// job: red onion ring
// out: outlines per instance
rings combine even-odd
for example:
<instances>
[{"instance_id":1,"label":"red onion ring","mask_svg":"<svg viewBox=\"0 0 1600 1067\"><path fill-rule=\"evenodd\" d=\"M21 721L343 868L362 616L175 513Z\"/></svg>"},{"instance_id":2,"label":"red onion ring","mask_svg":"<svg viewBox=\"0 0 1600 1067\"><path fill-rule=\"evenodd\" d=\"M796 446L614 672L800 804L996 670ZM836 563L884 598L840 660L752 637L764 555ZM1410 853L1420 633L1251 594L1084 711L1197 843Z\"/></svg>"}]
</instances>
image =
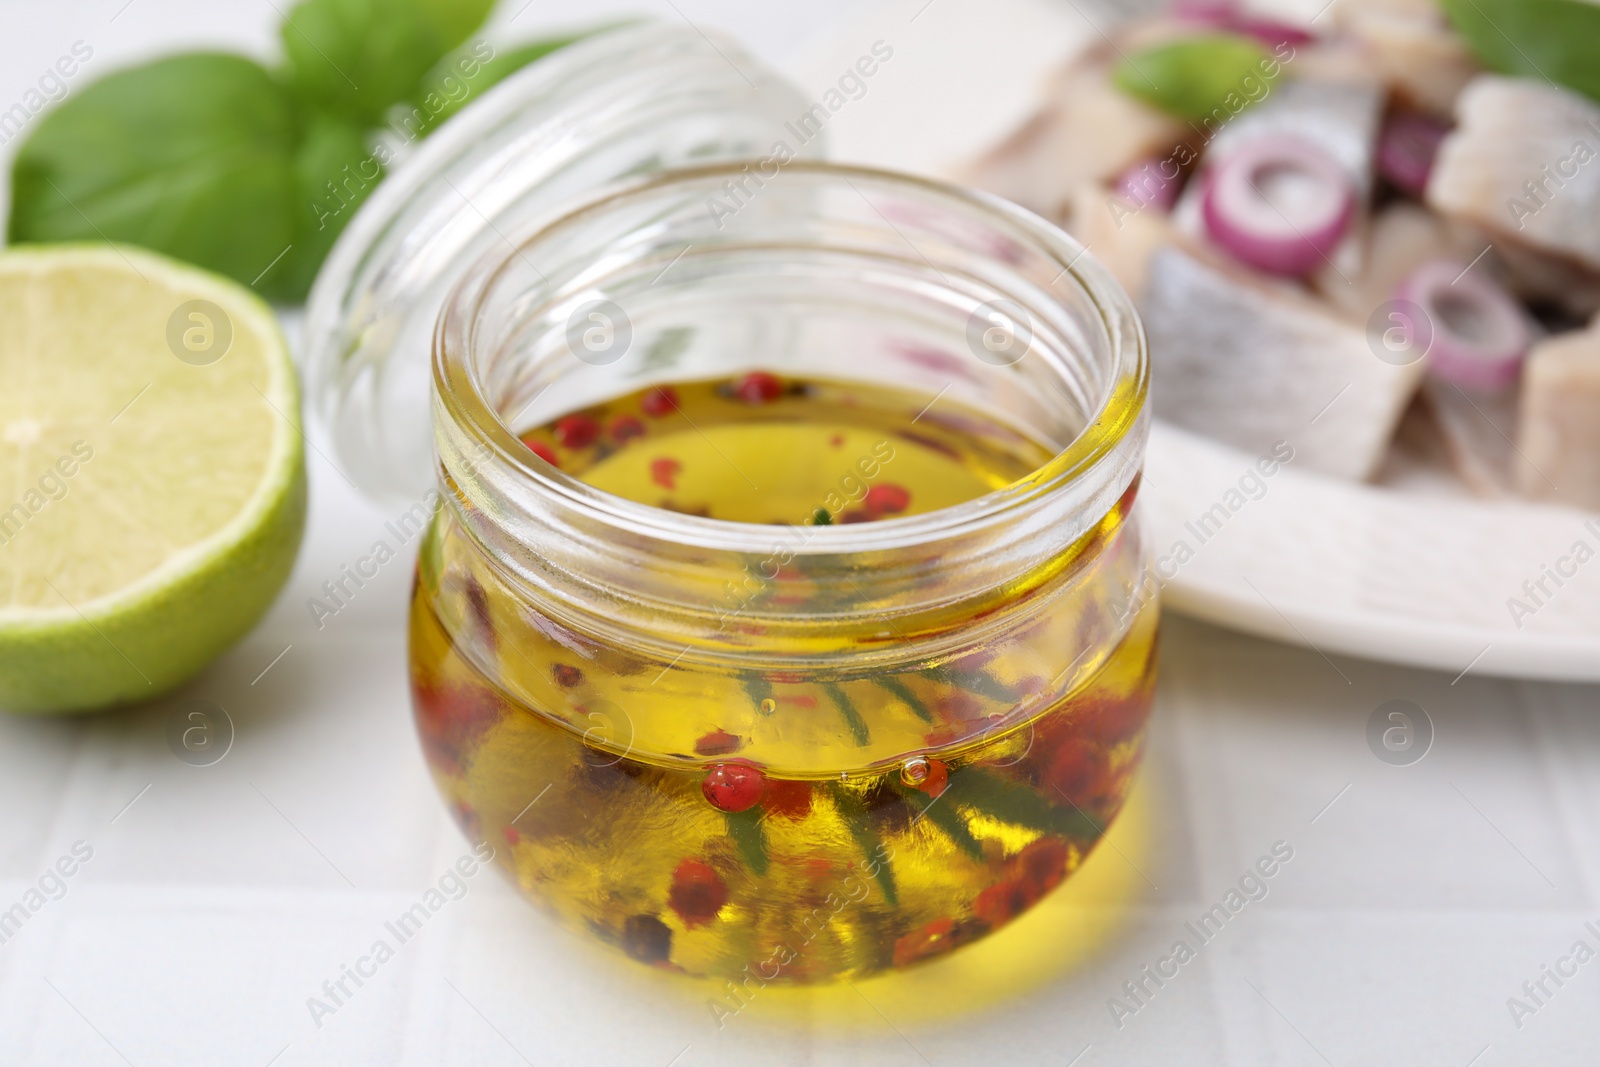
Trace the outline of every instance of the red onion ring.
<instances>
[{"instance_id":1,"label":"red onion ring","mask_svg":"<svg viewBox=\"0 0 1600 1067\"><path fill-rule=\"evenodd\" d=\"M1445 122L1417 112L1399 112L1389 116L1381 135L1377 152L1377 166L1380 174L1399 189L1412 196L1420 198L1425 192L1439 147L1451 127Z\"/></svg>"},{"instance_id":2,"label":"red onion ring","mask_svg":"<svg viewBox=\"0 0 1600 1067\"><path fill-rule=\"evenodd\" d=\"M1351 223L1356 207L1355 184L1347 172L1323 148L1294 136L1259 136L1208 167L1202 199L1202 218L1213 241L1240 261L1263 272L1295 278L1307 276L1336 248ZM1272 187L1286 180L1298 186L1296 202L1276 203L1270 197Z\"/></svg>"},{"instance_id":3,"label":"red onion ring","mask_svg":"<svg viewBox=\"0 0 1600 1067\"><path fill-rule=\"evenodd\" d=\"M1246 13L1236 0L1176 0L1170 10L1172 15L1180 21L1203 27L1250 36L1275 49L1286 44L1296 46L1312 42L1316 39L1315 35L1302 27L1270 18Z\"/></svg>"},{"instance_id":4,"label":"red onion ring","mask_svg":"<svg viewBox=\"0 0 1600 1067\"><path fill-rule=\"evenodd\" d=\"M1176 202L1183 185L1183 178L1181 172L1168 177L1161 172L1164 164L1176 169L1176 163L1169 157L1149 157L1128 167L1114 182L1113 191L1118 197L1142 209L1152 207L1163 213L1169 212Z\"/></svg>"},{"instance_id":5,"label":"red onion ring","mask_svg":"<svg viewBox=\"0 0 1600 1067\"><path fill-rule=\"evenodd\" d=\"M1238 0L1174 0L1170 8L1170 13L1175 17L1185 21L1202 22L1212 25L1221 25L1240 15Z\"/></svg>"},{"instance_id":6,"label":"red onion ring","mask_svg":"<svg viewBox=\"0 0 1600 1067\"><path fill-rule=\"evenodd\" d=\"M1423 310L1434 334L1427 355L1429 369L1435 376L1464 387L1486 391L1505 389L1517 380L1532 337L1522 306L1504 287L1458 262L1440 260L1426 264L1411 275L1398 290L1396 298L1413 302Z\"/></svg>"}]
</instances>

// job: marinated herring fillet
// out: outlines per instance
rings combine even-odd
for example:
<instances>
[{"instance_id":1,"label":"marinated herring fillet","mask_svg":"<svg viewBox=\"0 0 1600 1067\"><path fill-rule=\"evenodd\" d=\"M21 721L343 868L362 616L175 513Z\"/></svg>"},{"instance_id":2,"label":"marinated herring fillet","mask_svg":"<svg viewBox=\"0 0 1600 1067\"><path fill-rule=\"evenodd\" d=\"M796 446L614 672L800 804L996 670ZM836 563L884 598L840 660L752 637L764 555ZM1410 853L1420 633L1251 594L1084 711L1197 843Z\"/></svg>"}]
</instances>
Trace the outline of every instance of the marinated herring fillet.
<instances>
[{"instance_id":1,"label":"marinated herring fillet","mask_svg":"<svg viewBox=\"0 0 1600 1067\"><path fill-rule=\"evenodd\" d=\"M1472 81L1457 105L1458 128L1442 144L1427 192L1428 204L1441 213L1477 224L1495 236L1576 261L1590 270L1600 270L1600 164L1595 160L1600 144L1600 107L1573 93L1537 81L1486 75Z\"/></svg>"},{"instance_id":2,"label":"marinated herring fillet","mask_svg":"<svg viewBox=\"0 0 1600 1067\"><path fill-rule=\"evenodd\" d=\"M1520 398L1517 387L1492 391L1473 390L1431 376L1424 384L1423 392L1454 471L1469 488L1483 496L1507 496L1512 494L1514 447Z\"/></svg>"},{"instance_id":3,"label":"marinated herring fillet","mask_svg":"<svg viewBox=\"0 0 1600 1067\"><path fill-rule=\"evenodd\" d=\"M1540 342L1531 349L1524 373L1522 405L1518 439L1517 483L1526 496L1600 511L1600 325L1592 325L1587 331L1565 334Z\"/></svg>"},{"instance_id":4,"label":"marinated herring fillet","mask_svg":"<svg viewBox=\"0 0 1600 1067\"><path fill-rule=\"evenodd\" d=\"M1028 195L1060 208L1058 216L1119 279L1141 307L1151 339L1155 413L1182 425L1247 449L1290 439L1311 467L1343 477L1377 479L1405 411L1412 410L1410 445L1425 441L1428 464L1446 484L1490 496L1524 495L1577 503L1591 499L1589 466L1600 467L1588 365L1571 357L1588 343L1554 346L1541 371L1553 381L1525 390L1520 382L1530 334L1569 330L1600 312L1600 125L1600 105L1540 79L1490 75L1435 0L1344 0L1319 30L1291 37L1285 79L1225 121L1193 125L1170 157L1147 153L1113 176L1083 163L1104 160L1094 124L1062 127L1044 159L1041 138L1013 138L1002 155L1041 184ZM1417 302L1427 284L1436 332L1425 359L1395 368L1372 326L1397 298ZM1185 6L1182 19L1142 18L1116 32L1122 54L1189 40L1227 26L1240 9L1230 4ZM1091 80L1109 59L1102 54L1074 63L1054 91L1090 82L1084 100L1103 90ZM1489 330L1483 311L1514 305L1524 336ZM1186 172L1152 177L1170 159ZM1576 472L1568 478L1545 477L1557 465ZM1517 449L1546 457L1529 465Z\"/></svg>"},{"instance_id":5,"label":"marinated herring fillet","mask_svg":"<svg viewBox=\"0 0 1600 1067\"><path fill-rule=\"evenodd\" d=\"M1483 246L1472 247L1472 241L1420 206L1409 202L1398 202L1380 212L1370 224L1364 241L1365 255L1361 269L1345 284L1334 278L1324 294L1328 300L1350 315L1353 321L1364 324L1377 308L1394 297L1404 281L1419 268L1430 261L1460 258L1465 265ZM1477 269L1489 269L1489 263L1481 263Z\"/></svg>"},{"instance_id":6,"label":"marinated herring fillet","mask_svg":"<svg viewBox=\"0 0 1600 1067\"><path fill-rule=\"evenodd\" d=\"M962 177L968 183L996 193L1050 218L1059 218L1071 190L1086 182L1108 183L1116 175L1139 160L1177 145L1184 133L1179 123L1117 89L1110 78L1111 61L1095 53L1076 62L1056 81L1049 103L1029 122L971 166Z\"/></svg>"},{"instance_id":7,"label":"marinated herring fillet","mask_svg":"<svg viewBox=\"0 0 1600 1067\"><path fill-rule=\"evenodd\" d=\"M1345 0L1331 9L1330 14L1360 42L1376 70L1403 102L1441 116L1450 114L1459 94L1481 69L1462 40L1453 32L1434 0Z\"/></svg>"},{"instance_id":8,"label":"marinated herring fillet","mask_svg":"<svg viewBox=\"0 0 1600 1067\"><path fill-rule=\"evenodd\" d=\"M1380 464L1397 422L1420 382L1422 366L1397 367L1376 359L1363 330L1302 297L1203 262L1179 249L1165 248L1154 257L1142 308L1152 355L1156 415L1254 454L1270 450L1281 440L1296 448L1297 462L1328 475L1367 480Z\"/></svg>"}]
</instances>

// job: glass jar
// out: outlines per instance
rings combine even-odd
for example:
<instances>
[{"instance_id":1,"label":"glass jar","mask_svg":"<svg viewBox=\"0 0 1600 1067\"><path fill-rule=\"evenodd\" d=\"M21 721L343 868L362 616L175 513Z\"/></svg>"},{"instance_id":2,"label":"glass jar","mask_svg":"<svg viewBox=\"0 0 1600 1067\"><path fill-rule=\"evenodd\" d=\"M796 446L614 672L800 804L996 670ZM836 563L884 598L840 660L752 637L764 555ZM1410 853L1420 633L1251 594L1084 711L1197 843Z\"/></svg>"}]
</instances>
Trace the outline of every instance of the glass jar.
<instances>
[{"instance_id":1,"label":"glass jar","mask_svg":"<svg viewBox=\"0 0 1600 1067\"><path fill-rule=\"evenodd\" d=\"M342 475L371 497L407 507L421 500L434 481L428 354L436 320L449 293L476 261L514 248L511 235L524 235L590 194L639 174L723 160L765 159L781 140L800 158L821 155L826 131L808 124L798 137L787 125L811 106L801 93L755 61L735 42L682 25L644 24L613 29L564 48L505 79L413 147L358 211L331 251L308 298L306 326L308 397L329 437Z\"/></svg>"},{"instance_id":2,"label":"glass jar","mask_svg":"<svg viewBox=\"0 0 1600 1067\"><path fill-rule=\"evenodd\" d=\"M742 159L631 177L553 212L547 204L456 278L433 337L431 426L440 502L420 556L410 621L414 709L430 768L466 834L487 843L527 896L640 961L687 974L763 984L864 976L937 956L1009 923L1078 868L1123 804L1140 757L1154 680L1157 618L1135 506L1146 433L1147 358L1131 301L1080 246L1047 222L994 198L904 176L813 162L770 145ZM844 512L912 450L1027 439L1043 458L1033 471L954 505L866 524L766 525L668 511L603 491L539 457L522 442L528 430L627 396L754 374L857 401L852 388L914 400L829 486L822 510Z\"/></svg>"}]
</instances>

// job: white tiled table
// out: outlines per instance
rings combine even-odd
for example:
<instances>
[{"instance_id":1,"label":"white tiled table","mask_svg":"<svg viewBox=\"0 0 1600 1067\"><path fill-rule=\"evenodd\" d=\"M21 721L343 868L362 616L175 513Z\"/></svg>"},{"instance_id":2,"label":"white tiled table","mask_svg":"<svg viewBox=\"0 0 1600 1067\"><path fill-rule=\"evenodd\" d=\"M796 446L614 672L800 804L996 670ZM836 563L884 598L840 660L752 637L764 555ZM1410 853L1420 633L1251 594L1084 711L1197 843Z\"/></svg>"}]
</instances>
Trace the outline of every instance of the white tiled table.
<instances>
[{"instance_id":1,"label":"white tiled table","mask_svg":"<svg viewBox=\"0 0 1600 1067\"><path fill-rule=\"evenodd\" d=\"M1152 749L1136 808L1087 868L1041 909L996 938L900 981L870 982L805 998L768 991L719 1030L705 1002L717 990L644 971L551 927L494 875L481 873L318 1027L307 1006L468 848L437 802L412 734L404 682L402 613L410 574L395 562L318 632L305 605L325 578L366 550L390 516L363 503L314 455L312 528L291 584L263 626L177 697L142 710L74 721L0 719L0 910L11 905L79 840L94 854L0 951L0 1065L235 1065L752 1064L1417 1064L1591 1064L1600 1059L1600 959L1585 964L1517 1027L1506 1002L1581 939L1600 951L1600 839L1600 690L1448 676L1344 660L1170 620ZM262 48L276 16L266 4L138 0L111 24L121 0L0 14L0 100L8 100L73 39L93 39L99 61L205 40ZM1119 1028L1107 1004L1182 939L1198 944L1188 929L1280 840L1295 850L1266 887ZM1379 704L1399 697L1426 708L1437 732L1431 753L1412 767L1387 766L1367 749L1366 720ZM232 750L210 768L179 762L164 738L175 705L188 697L221 704L238 727ZM785 4L760 14L683 0L691 16L727 26L778 58L822 17L813 5ZM970 0L936 0L914 32L938 32L971 17ZM556 21L577 6L542 0L522 18Z\"/></svg>"}]
</instances>

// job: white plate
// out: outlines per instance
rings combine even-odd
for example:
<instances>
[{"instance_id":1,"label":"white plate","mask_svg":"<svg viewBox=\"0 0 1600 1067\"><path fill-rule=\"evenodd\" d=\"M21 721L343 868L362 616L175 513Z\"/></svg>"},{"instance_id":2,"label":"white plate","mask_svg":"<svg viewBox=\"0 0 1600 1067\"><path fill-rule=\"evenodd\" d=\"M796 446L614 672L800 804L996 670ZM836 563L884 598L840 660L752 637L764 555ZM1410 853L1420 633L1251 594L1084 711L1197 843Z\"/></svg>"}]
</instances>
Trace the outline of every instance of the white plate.
<instances>
[{"instance_id":1,"label":"white plate","mask_svg":"<svg viewBox=\"0 0 1600 1067\"><path fill-rule=\"evenodd\" d=\"M1600 517L1558 507L1473 500L1343 482L1286 465L1267 479L1239 481L1255 468L1255 457L1160 422L1152 436L1143 497L1155 539L1157 575L1174 577L1164 588L1167 604L1181 611L1257 634L1313 646L1326 654L1345 653L1450 671L1580 681L1600 681ZM1579 542L1593 558L1580 565L1573 554ZM1557 567L1576 572L1575 577L1549 577ZM1512 612L1513 600L1531 610Z\"/></svg>"},{"instance_id":2,"label":"white plate","mask_svg":"<svg viewBox=\"0 0 1600 1067\"><path fill-rule=\"evenodd\" d=\"M1211 621L1313 648L1444 670L1533 678L1600 681L1600 518L1560 508L1455 498L1436 491L1386 489L1337 481L1288 466L1266 481L1266 494L1237 508L1203 544L1189 524L1226 500L1256 458L1159 422L1151 441L1144 497L1159 566L1167 557L1165 598L1170 607ZM1042 80L1077 47L1096 39L1096 7L1079 0L986 0L984 5L890 0L825 33L787 65L788 73L820 97L866 42L882 39L897 49L862 99L843 109L829 126L833 158L936 173L948 170L993 142L1029 112ZM1560 586L1548 574L1581 543L1597 555ZM1179 543L1187 543L1193 558L1174 566ZM1513 615L1513 597L1532 612ZM1523 588L1542 579L1545 592Z\"/></svg>"}]
</instances>

